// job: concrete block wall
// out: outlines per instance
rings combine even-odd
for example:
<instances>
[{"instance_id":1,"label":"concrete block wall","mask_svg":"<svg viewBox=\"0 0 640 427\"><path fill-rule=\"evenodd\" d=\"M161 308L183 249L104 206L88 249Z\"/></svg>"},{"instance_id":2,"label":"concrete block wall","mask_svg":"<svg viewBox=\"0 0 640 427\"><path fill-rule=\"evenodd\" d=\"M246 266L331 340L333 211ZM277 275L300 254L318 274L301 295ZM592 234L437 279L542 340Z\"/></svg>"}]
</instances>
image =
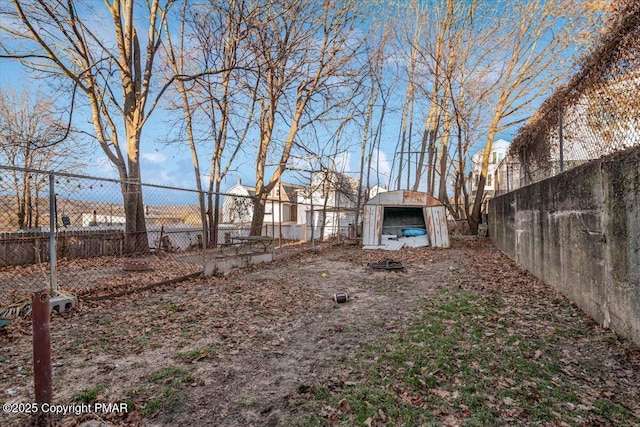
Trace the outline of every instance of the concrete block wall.
<instances>
[{"instance_id":1,"label":"concrete block wall","mask_svg":"<svg viewBox=\"0 0 640 427\"><path fill-rule=\"evenodd\" d=\"M489 232L492 243L519 264L566 296L601 324L632 340L640 346L640 146L614 156L594 161L556 176L495 198L490 201Z\"/></svg>"}]
</instances>

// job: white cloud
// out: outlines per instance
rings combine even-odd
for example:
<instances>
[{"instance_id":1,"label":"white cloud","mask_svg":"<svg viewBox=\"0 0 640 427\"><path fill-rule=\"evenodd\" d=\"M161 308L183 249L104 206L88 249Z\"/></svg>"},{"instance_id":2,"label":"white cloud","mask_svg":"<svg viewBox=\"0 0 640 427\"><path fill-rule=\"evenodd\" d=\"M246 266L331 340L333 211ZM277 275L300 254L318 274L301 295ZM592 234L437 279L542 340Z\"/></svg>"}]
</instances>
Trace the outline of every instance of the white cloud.
<instances>
[{"instance_id":1,"label":"white cloud","mask_svg":"<svg viewBox=\"0 0 640 427\"><path fill-rule=\"evenodd\" d=\"M343 152L338 154L333 160L333 166L336 171L343 173L347 173L357 169L350 168L350 165L352 157L351 153L347 152Z\"/></svg>"},{"instance_id":2,"label":"white cloud","mask_svg":"<svg viewBox=\"0 0 640 427\"><path fill-rule=\"evenodd\" d=\"M106 178L117 178L118 176L117 170L110 160L106 156L102 156L97 158L94 167L89 167L88 173L94 176Z\"/></svg>"},{"instance_id":3,"label":"white cloud","mask_svg":"<svg viewBox=\"0 0 640 427\"><path fill-rule=\"evenodd\" d=\"M141 158L144 160L148 161L150 163L158 164L163 163L167 161L167 156L164 154L160 152L146 152L141 154Z\"/></svg>"},{"instance_id":4,"label":"white cloud","mask_svg":"<svg viewBox=\"0 0 640 427\"><path fill-rule=\"evenodd\" d=\"M371 185L388 185L391 170L391 166L385 153L379 150L374 150L372 154L371 168L369 172L369 181ZM333 158L335 170L347 174L356 178L359 176L360 164L361 159L359 155L354 155L351 153L342 153ZM364 179L366 180L368 164L365 163Z\"/></svg>"},{"instance_id":5,"label":"white cloud","mask_svg":"<svg viewBox=\"0 0 640 427\"><path fill-rule=\"evenodd\" d=\"M385 153L379 150L375 150L372 154L371 169L369 172L369 180L371 185L388 185L391 170L391 166L389 162ZM365 171L365 177L366 175L366 169ZM365 164L365 169L367 166Z\"/></svg>"}]
</instances>

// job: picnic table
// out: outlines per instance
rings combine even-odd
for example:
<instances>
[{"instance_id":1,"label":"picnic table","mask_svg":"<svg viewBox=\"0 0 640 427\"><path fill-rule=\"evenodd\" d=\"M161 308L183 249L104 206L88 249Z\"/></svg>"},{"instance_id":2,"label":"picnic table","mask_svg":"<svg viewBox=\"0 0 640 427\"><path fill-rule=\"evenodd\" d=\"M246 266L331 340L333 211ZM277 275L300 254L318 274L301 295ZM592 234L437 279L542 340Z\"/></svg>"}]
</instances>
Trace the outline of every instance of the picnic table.
<instances>
[{"instance_id":1,"label":"picnic table","mask_svg":"<svg viewBox=\"0 0 640 427\"><path fill-rule=\"evenodd\" d=\"M230 238L232 242L236 248L236 252L239 252L239 249L243 247L247 247L251 250L255 250L261 248L266 253L268 248L273 244L275 238L268 236L235 236Z\"/></svg>"}]
</instances>

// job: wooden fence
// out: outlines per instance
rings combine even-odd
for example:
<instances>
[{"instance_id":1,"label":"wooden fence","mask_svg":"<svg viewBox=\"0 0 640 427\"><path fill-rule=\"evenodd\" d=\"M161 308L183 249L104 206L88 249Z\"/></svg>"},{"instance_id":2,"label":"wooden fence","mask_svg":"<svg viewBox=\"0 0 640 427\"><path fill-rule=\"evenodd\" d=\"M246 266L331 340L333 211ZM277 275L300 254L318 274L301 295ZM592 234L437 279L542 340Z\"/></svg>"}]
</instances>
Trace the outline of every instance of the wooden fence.
<instances>
[{"instance_id":1,"label":"wooden fence","mask_svg":"<svg viewBox=\"0 0 640 427\"><path fill-rule=\"evenodd\" d=\"M123 254L124 233L119 230L93 230L91 231L61 231L57 233L56 240L57 255L66 259L81 258L88 258L104 256L118 256ZM0 233L0 267L23 265L44 262L48 262L50 258L50 239L48 231L41 232L28 232Z\"/></svg>"}]
</instances>

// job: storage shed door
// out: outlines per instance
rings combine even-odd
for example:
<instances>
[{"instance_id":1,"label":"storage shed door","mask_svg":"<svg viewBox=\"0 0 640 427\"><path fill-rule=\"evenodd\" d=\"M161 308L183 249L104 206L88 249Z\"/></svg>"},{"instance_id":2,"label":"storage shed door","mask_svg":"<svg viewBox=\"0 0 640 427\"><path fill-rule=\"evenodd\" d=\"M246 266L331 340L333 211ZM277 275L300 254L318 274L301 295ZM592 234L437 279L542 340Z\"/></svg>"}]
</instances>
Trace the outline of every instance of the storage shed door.
<instances>
[{"instance_id":1,"label":"storage shed door","mask_svg":"<svg viewBox=\"0 0 640 427\"><path fill-rule=\"evenodd\" d=\"M375 246L380 245L383 218L381 205L365 205L363 211L364 215L363 220L363 245L368 246Z\"/></svg>"},{"instance_id":2,"label":"storage shed door","mask_svg":"<svg viewBox=\"0 0 640 427\"><path fill-rule=\"evenodd\" d=\"M450 245L447 226L446 212L444 206L436 206L432 207L424 207L423 210L431 246L434 247L449 247Z\"/></svg>"}]
</instances>

